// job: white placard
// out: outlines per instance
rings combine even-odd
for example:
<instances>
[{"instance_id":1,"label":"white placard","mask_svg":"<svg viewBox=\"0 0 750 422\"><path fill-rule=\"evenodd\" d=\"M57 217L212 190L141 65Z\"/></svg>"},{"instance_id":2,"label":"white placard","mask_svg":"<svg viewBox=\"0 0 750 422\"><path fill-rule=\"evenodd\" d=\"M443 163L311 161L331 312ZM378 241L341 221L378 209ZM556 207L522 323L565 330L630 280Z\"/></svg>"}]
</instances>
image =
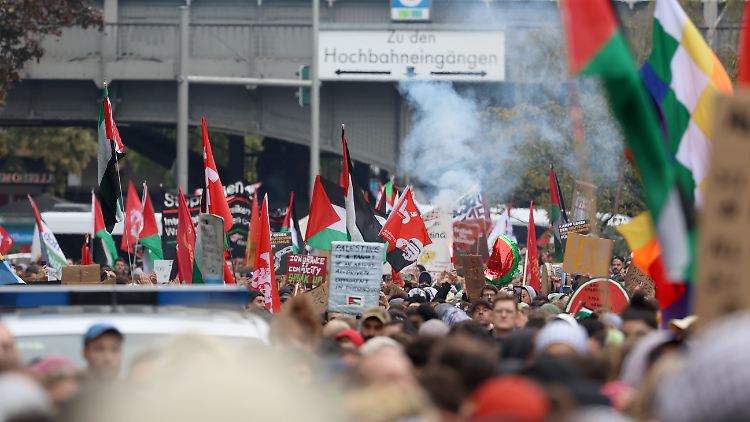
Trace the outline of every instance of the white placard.
<instances>
[{"instance_id":1,"label":"white placard","mask_svg":"<svg viewBox=\"0 0 750 422\"><path fill-rule=\"evenodd\" d=\"M378 306L380 289L382 278L383 244L366 242L332 242L331 259L331 274L328 307L328 311L360 315L367 309Z\"/></svg>"},{"instance_id":2,"label":"white placard","mask_svg":"<svg viewBox=\"0 0 750 422\"><path fill-rule=\"evenodd\" d=\"M417 262L425 267L430 273L439 273L443 271L447 271L451 269L451 245L453 242L452 212L436 207L422 216L432 243L424 247Z\"/></svg>"},{"instance_id":3,"label":"white placard","mask_svg":"<svg viewBox=\"0 0 750 422\"><path fill-rule=\"evenodd\" d=\"M505 69L504 32L496 32L397 30L325 30L320 32L318 56L319 60L319 76L321 80L393 81L406 80L443 80L479 82L484 81L496 82L505 80Z\"/></svg>"},{"instance_id":4,"label":"white placard","mask_svg":"<svg viewBox=\"0 0 750 422\"><path fill-rule=\"evenodd\" d=\"M173 260L154 260L154 272L156 273L157 283L160 284L167 284L170 280L170 276L173 263Z\"/></svg>"},{"instance_id":5,"label":"white placard","mask_svg":"<svg viewBox=\"0 0 750 422\"><path fill-rule=\"evenodd\" d=\"M197 228L196 251L196 258L203 280L204 284L214 284L223 283L224 257L224 243L223 220L221 217L211 214L199 214Z\"/></svg>"}]
</instances>

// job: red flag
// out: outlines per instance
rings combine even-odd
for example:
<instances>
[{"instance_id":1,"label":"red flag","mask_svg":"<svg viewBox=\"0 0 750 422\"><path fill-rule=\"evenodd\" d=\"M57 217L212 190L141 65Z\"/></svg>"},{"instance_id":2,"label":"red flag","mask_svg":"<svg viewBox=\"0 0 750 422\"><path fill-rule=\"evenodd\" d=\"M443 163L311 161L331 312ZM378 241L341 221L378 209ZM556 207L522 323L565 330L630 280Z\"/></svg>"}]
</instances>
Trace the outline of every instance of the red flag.
<instances>
[{"instance_id":1,"label":"red flag","mask_svg":"<svg viewBox=\"0 0 750 422\"><path fill-rule=\"evenodd\" d=\"M414 263L421 253L424 246L432 244L427 230L413 199L411 187L407 187L403 193L379 234L388 241L388 250L386 258L395 271L400 271L405 267Z\"/></svg>"},{"instance_id":2,"label":"red flag","mask_svg":"<svg viewBox=\"0 0 750 422\"><path fill-rule=\"evenodd\" d=\"M80 265L88 265L92 264L92 257L91 250L89 245L90 239L89 234L86 234L84 243L81 250L81 260Z\"/></svg>"},{"instance_id":3,"label":"red flag","mask_svg":"<svg viewBox=\"0 0 750 422\"><path fill-rule=\"evenodd\" d=\"M139 233L139 239L143 239L152 236L159 235L158 227L156 221L154 210L151 202L146 183L144 181L143 188L142 215L143 221L142 228Z\"/></svg>"},{"instance_id":4,"label":"red flag","mask_svg":"<svg viewBox=\"0 0 750 422\"><path fill-rule=\"evenodd\" d=\"M527 250L527 258L524 284L532 287L539 293L541 290L541 283L539 269L537 243L533 212L533 201L531 200L530 205L527 240L526 244Z\"/></svg>"},{"instance_id":5,"label":"red flag","mask_svg":"<svg viewBox=\"0 0 750 422\"><path fill-rule=\"evenodd\" d=\"M254 268L255 264L255 254L257 247L258 238L257 237L259 230L259 222L260 220L257 193L257 189L253 194L252 206L251 211L251 216L247 241L246 254L246 264Z\"/></svg>"},{"instance_id":6,"label":"red flag","mask_svg":"<svg viewBox=\"0 0 750 422\"><path fill-rule=\"evenodd\" d=\"M179 198L178 209L178 216L176 254L177 260L179 278L189 284L192 284L196 235L195 228L193 225L192 218L182 191L179 188L178 193Z\"/></svg>"},{"instance_id":7,"label":"red flag","mask_svg":"<svg viewBox=\"0 0 750 422\"><path fill-rule=\"evenodd\" d=\"M0 255L6 255L14 244L14 241L8 232L0 225Z\"/></svg>"},{"instance_id":8,"label":"red flag","mask_svg":"<svg viewBox=\"0 0 750 422\"><path fill-rule=\"evenodd\" d=\"M266 303L266 308L273 314L280 312L280 300L274 272L274 257L271 245L271 239L270 224L268 210L268 199L266 194L261 210L259 219L258 242L255 258L255 266L252 275L252 288L263 293Z\"/></svg>"},{"instance_id":9,"label":"red flag","mask_svg":"<svg viewBox=\"0 0 750 422\"><path fill-rule=\"evenodd\" d=\"M233 224L233 219L226 199L225 194L212 153L205 117L202 117L202 133L204 162L205 184L204 195L206 199L207 207L208 212L224 219L224 232L229 232Z\"/></svg>"},{"instance_id":10,"label":"red flag","mask_svg":"<svg viewBox=\"0 0 750 422\"><path fill-rule=\"evenodd\" d=\"M745 2L744 14L743 19L740 40L738 63L738 70L737 83L741 86L746 86L750 85L750 27L747 26L750 25L750 2Z\"/></svg>"},{"instance_id":11,"label":"red flag","mask_svg":"<svg viewBox=\"0 0 750 422\"><path fill-rule=\"evenodd\" d=\"M138 241L139 235L143 227L143 217L141 200L138 196L132 181L130 181L128 187L128 193L126 203L126 208L123 232L120 249L134 254L136 244Z\"/></svg>"}]
</instances>

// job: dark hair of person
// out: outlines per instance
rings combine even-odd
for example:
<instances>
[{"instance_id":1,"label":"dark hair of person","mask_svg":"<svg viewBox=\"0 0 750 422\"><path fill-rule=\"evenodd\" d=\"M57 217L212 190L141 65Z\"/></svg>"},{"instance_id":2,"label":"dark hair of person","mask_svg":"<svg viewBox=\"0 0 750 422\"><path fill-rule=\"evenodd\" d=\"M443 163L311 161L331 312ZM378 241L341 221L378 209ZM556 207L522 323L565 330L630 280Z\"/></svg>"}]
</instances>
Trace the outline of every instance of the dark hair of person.
<instances>
[{"instance_id":1,"label":"dark hair of person","mask_svg":"<svg viewBox=\"0 0 750 422\"><path fill-rule=\"evenodd\" d=\"M622 313L621 317L623 321L630 321L637 320L642 321L652 328L658 328L657 319L657 314L658 308L652 303L641 293L636 292L631 299L630 304Z\"/></svg>"}]
</instances>

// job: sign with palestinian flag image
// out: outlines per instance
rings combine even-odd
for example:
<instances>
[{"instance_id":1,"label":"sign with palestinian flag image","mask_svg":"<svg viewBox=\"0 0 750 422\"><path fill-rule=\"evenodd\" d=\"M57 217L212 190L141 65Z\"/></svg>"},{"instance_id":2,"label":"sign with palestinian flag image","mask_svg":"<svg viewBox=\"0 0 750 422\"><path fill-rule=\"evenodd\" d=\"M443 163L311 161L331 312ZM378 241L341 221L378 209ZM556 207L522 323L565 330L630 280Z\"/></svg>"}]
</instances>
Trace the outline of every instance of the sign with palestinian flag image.
<instances>
[{"instance_id":1,"label":"sign with palestinian flag image","mask_svg":"<svg viewBox=\"0 0 750 422\"><path fill-rule=\"evenodd\" d=\"M605 278L595 278L582 283L572 294L565 311L570 314L574 315L583 314L589 314L594 311L604 310L619 314L629 305L630 299L628 292L621 284L611 279Z\"/></svg>"}]
</instances>

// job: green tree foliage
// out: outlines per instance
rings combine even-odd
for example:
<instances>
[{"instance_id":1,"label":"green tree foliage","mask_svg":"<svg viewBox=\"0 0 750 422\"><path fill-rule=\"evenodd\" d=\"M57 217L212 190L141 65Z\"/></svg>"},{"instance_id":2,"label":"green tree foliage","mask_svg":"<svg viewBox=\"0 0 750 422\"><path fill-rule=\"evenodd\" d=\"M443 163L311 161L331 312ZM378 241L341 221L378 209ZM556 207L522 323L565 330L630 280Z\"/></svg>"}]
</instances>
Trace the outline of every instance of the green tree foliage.
<instances>
[{"instance_id":1,"label":"green tree foliage","mask_svg":"<svg viewBox=\"0 0 750 422\"><path fill-rule=\"evenodd\" d=\"M46 171L54 173L55 177L55 184L52 188L57 192L63 192L67 181L68 173L80 174L87 165L96 158L97 150L96 135L93 130L70 127L47 127L43 128L6 128L0 129L0 157L2 157L3 167L9 171L24 171L22 159L41 160Z\"/></svg>"},{"instance_id":2,"label":"green tree foliage","mask_svg":"<svg viewBox=\"0 0 750 422\"><path fill-rule=\"evenodd\" d=\"M92 26L101 27L102 21L101 10L93 5L92 0L0 0L0 103L4 100L11 83L20 79L20 73L25 63L33 59L37 60L43 56L44 51L41 45L41 39L46 35L59 35L62 28L70 26L80 26L86 28Z\"/></svg>"}]
</instances>

